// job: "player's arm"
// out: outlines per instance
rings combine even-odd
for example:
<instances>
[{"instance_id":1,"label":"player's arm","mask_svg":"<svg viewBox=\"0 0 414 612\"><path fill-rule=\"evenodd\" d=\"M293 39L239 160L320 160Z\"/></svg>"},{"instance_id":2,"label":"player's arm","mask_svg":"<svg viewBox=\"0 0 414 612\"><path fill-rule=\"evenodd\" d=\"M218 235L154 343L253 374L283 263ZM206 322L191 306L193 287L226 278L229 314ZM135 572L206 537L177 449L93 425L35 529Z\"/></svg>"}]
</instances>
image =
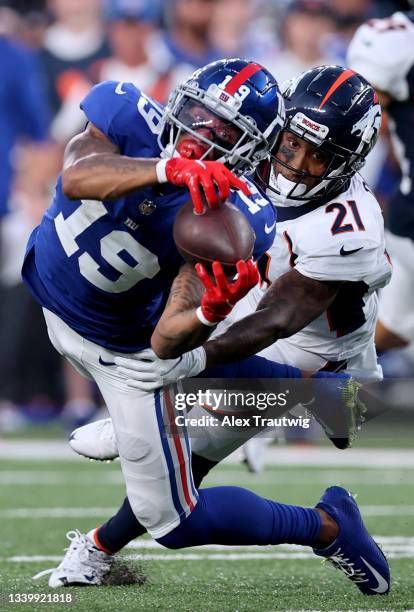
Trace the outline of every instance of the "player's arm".
<instances>
[{"instance_id":1,"label":"player's arm","mask_svg":"<svg viewBox=\"0 0 414 612\"><path fill-rule=\"evenodd\" d=\"M323 313L331 304L335 298L341 285L341 282L322 282L307 277L294 270L284 274L273 283L259 304L255 312L232 325L225 333L204 344L207 358L207 366L212 366L230 362L247 357L256 353L282 338L288 337L298 332Z\"/></svg>"},{"instance_id":2,"label":"player's arm","mask_svg":"<svg viewBox=\"0 0 414 612\"><path fill-rule=\"evenodd\" d=\"M190 264L185 264L181 269L172 286L168 303L153 333L151 340L151 345L155 353L162 359L169 359L177 357L190 350L203 344L218 323L226 318L234 306L258 281L258 271L253 261L238 261L237 266L237 279L232 281L227 279L221 265L217 262L213 262L212 269L213 277L210 276L202 265L197 264L195 270Z\"/></svg>"},{"instance_id":3,"label":"player's arm","mask_svg":"<svg viewBox=\"0 0 414 612\"><path fill-rule=\"evenodd\" d=\"M149 159L133 158L121 155L117 146L101 131L91 123L88 123L86 129L80 134L71 139L66 148L64 159L64 168L62 174L62 189L66 196L72 199L95 199L102 200L121 197L135 190L158 182L156 170L157 159Z\"/></svg>"},{"instance_id":4,"label":"player's arm","mask_svg":"<svg viewBox=\"0 0 414 612\"><path fill-rule=\"evenodd\" d=\"M121 155L117 146L101 131L93 123L89 122L84 132L74 137L67 145L64 158L64 168L62 174L62 188L65 195L71 199L92 199L103 200L119 198L131 192L154 184L168 182L178 186L188 186L196 212L202 214L204 207L201 195L201 188L209 206L214 207L218 206L219 200L224 200L229 197L231 188L242 190L246 195L250 195L249 187L222 164L218 162L181 159L135 158Z\"/></svg>"},{"instance_id":5,"label":"player's arm","mask_svg":"<svg viewBox=\"0 0 414 612\"><path fill-rule=\"evenodd\" d=\"M203 325L198 318L196 313L204 292L204 288L193 266L185 263L173 282L166 307L153 333L151 340L151 345L157 356L163 359L169 359L179 356L184 352L201 345L210 335L214 327Z\"/></svg>"}]
</instances>

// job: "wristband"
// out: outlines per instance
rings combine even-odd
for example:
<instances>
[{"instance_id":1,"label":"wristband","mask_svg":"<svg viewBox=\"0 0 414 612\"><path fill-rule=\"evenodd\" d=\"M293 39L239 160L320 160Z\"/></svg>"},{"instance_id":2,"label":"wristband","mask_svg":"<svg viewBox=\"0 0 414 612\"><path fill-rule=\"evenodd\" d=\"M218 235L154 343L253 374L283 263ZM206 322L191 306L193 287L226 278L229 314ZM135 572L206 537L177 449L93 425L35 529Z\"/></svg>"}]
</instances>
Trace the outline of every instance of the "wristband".
<instances>
[{"instance_id":1,"label":"wristband","mask_svg":"<svg viewBox=\"0 0 414 612\"><path fill-rule=\"evenodd\" d=\"M168 163L169 159L160 159L162 160L158 161L155 167L158 182L160 183L164 183L168 182L168 181L166 173L166 164Z\"/></svg>"},{"instance_id":2,"label":"wristband","mask_svg":"<svg viewBox=\"0 0 414 612\"><path fill-rule=\"evenodd\" d=\"M196 315L200 322L205 325L208 326L213 327L217 325L219 323L217 322L212 322L207 319L203 314L201 306L196 309Z\"/></svg>"}]
</instances>

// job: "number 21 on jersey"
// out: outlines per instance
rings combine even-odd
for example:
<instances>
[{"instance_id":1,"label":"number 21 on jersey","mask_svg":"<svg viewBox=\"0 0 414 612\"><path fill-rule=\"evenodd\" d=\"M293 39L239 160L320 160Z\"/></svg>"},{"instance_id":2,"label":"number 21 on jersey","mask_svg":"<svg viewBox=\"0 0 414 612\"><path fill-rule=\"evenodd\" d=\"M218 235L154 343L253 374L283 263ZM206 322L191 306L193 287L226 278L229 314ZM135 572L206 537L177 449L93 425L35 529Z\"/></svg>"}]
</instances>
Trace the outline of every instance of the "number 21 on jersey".
<instances>
[{"instance_id":1,"label":"number 21 on jersey","mask_svg":"<svg viewBox=\"0 0 414 612\"><path fill-rule=\"evenodd\" d=\"M331 233L334 235L348 232L365 231L365 227L360 216L355 200L350 200L346 202L347 206L345 204L337 202L331 203L326 207L325 212L328 213L336 212L337 215L331 227Z\"/></svg>"}]
</instances>

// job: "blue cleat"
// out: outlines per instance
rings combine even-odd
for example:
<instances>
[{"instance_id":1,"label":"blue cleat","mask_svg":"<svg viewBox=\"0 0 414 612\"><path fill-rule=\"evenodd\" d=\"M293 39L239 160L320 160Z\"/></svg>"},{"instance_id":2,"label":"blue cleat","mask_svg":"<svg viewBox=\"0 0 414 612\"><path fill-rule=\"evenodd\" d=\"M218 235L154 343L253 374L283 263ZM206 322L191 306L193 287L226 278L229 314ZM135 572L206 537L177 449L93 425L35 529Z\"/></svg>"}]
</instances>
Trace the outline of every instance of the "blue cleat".
<instances>
[{"instance_id":1,"label":"blue cleat","mask_svg":"<svg viewBox=\"0 0 414 612\"><path fill-rule=\"evenodd\" d=\"M339 534L331 545L323 549L314 549L315 554L325 558L337 569L341 570L358 588L364 595L388 594L390 589L390 570L387 560L379 547L368 532L364 524L358 507L352 495L342 487L332 486L327 489L316 507L325 511L336 521L339 527Z\"/></svg>"}]
</instances>

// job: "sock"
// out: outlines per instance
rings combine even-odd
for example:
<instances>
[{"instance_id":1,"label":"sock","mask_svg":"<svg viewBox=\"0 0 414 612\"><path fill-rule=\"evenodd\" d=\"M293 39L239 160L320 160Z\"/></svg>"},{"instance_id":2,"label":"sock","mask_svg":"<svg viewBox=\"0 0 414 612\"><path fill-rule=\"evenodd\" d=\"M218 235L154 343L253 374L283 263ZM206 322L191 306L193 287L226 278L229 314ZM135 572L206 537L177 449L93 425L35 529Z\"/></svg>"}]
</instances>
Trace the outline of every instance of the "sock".
<instances>
[{"instance_id":1,"label":"sock","mask_svg":"<svg viewBox=\"0 0 414 612\"><path fill-rule=\"evenodd\" d=\"M123 504L116 514L100 527L88 534L94 542L96 546L105 552L110 553L114 553L120 550L127 544L134 539L146 533L146 529L142 526L134 514L130 505L128 498L125 498ZM205 476L217 463L192 453L192 467L194 484L197 489L200 485L202 480Z\"/></svg>"},{"instance_id":2,"label":"sock","mask_svg":"<svg viewBox=\"0 0 414 612\"><path fill-rule=\"evenodd\" d=\"M114 551L107 549L101 542L99 538L98 532L99 528L93 528L95 529L91 529L87 534L88 539L89 538L96 548L100 550L101 552L105 552L107 554L113 554Z\"/></svg>"},{"instance_id":3,"label":"sock","mask_svg":"<svg viewBox=\"0 0 414 612\"><path fill-rule=\"evenodd\" d=\"M128 498L126 497L122 505L115 515L95 531L93 538L97 546L106 552L114 553L119 551L127 544L134 539L146 533L146 530L137 519L134 514L130 505Z\"/></svg>"},{"instance_id":4,"label":"sock","mask_svg":"<svg viewBox=\"0 0 414 612\"><path fill-rule=\"evenodd\" d=\"M180 548L208 544L247 545L264 545L286 543L312 545L318 537L321 526L321 519L315 508L305 508L283 504L261 497L248 490L237 487L223 486L199 490L199 500L194 510L178 527L157 541L169 548Z\"/></svg>"}]
</instances>

